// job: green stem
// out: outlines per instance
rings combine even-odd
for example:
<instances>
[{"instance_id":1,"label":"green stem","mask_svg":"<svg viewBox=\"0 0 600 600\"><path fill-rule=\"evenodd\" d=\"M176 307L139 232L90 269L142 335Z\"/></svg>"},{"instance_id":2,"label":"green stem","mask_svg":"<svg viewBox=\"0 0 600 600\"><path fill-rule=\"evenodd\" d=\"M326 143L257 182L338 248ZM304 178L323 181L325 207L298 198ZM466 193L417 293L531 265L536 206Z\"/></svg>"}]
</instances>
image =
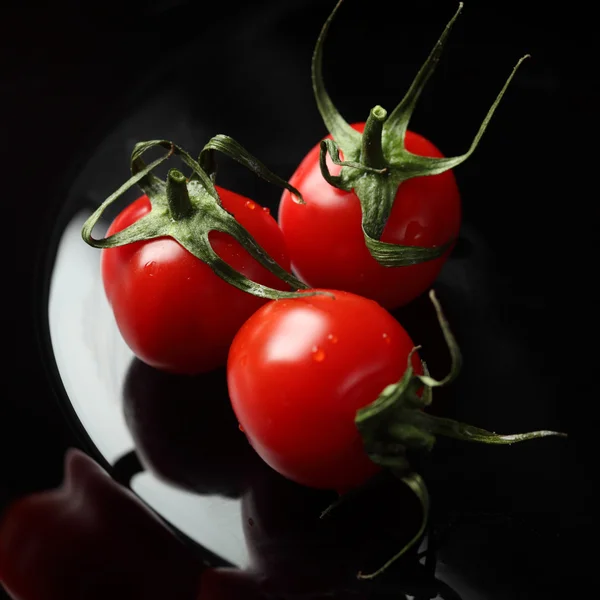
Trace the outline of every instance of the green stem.
<instances>
[{"instance_id":1,"label":"green stem","mask_svg":"<svg viewBox=\"0 0 600 600\"><path fill-rule=\"evenodd\" d=\"M315 291L290 292L266 286L249 279L221 259L212 248L209 237L210 232L217 231L229 234L246 248L249 254L265 268L297 291L307 286L282 268L256 241L231 213L224 209L212 179L184 149L167 140L151 140L136 144L131 157L131 178L115 192L87 219L82 228L82 236L85 242L96 248L111 248L161 237L169 237L175 240L192 255L210 267L217 276L238 289L261 298L277 299L331 293ZM92 231L106 209L136 183L150 200L151 210L137 221L120 231L105 238L97 239L92 236ZM269 181L283 186L300 197L299 191L269 171L238 144L226 136L218 136L207 144L206 151L221 150ZM193 171L188 180L180 171L173 169L169 171L166 182L162 181L151 172L174 154ZM144 153L156 147L163 147L168 152L148 166L141 157Z\"/></svg>"},{"instance_id":2,"label":"green stem","mask_svg":"<svg viewBox=\"0 0 600 600\"><path fill-rule=\"evenodd\" d=\"M219 134L211 138L200 153L199 162L201 168L208 167L210 176L214 180L217 167L215 157L215 152L220 152L244 166L266 181L287 190L292 196L295 202L301 204L305 203L299 191L285 180L281 178L271 171L261 162L247 151L244 147L232 138L225 135Z\"/></svg>"},{"instance_id":3,"label":"green stem","mask_svg":"<svg viewBox=\"0 0 600 600\"><path fill-rule=\"evenodd\" d=\"M373 573L367 574L360 572L357 574L357 578L363 580L368 580L373 579L389 568L395 562L401 557L420 540L425 532L429 516L429 494L425 482L419 474L415 473L410 473L404 476L401 476L401 480L410 488L417 497L421 505L422 511L422 516L420 528L411 540L397 553Z\"/></svg>"},{"instance_id":4,"label":"green stem","mask_svg":"<svg viewBox=\"0 0 600 600\"><path fill-rule=\"evenodd\" d=\"M365 166L375 169L385 169L386 163L382 146L382 140L383 124L387 117L387 111L382 107L377 104L370 112L369 116L366 121L362 139L362 160Z\"/></svg>"},{"instance_id":5,"label":"green stem","mask_svg":"<svg viewBox=\"0 0 600 600\"><path fill-rule=\"evenodd\" d=\"M360 134L349 125L337 110L325 88L322 75L323 47L329 28L337 11L343 0L339 0L323 26L314 49L311 66L312 83L316 104L327 129L343 151L346 159L355 158L352 154L352 150L360 143Z\"/></svg>"},{"instance_id":6,"label":"green stem","mask_svg":"<svg viewBox=\"0 0 600 600\"><path fill-rule=\"evenodd\" d=\"M470 157L477 146L516 71L524 59L520 60L487 114L468 151L461 155L450 157L431 157L414 154L405 148L405 135L414 110L425 85L435 70L452 29L463 7L461 2L403 99L389 114L380 106L375 106L368 117L363 134L351 127L338 112L327 92L322 77L323 46L333 19L343 1L339 0L321 30L313 55L312 66L313 89L316 102L324 123L333 139L321 146L320 168L324 178L330 185L346 191L352 190L360 200L364 240L370 254L382 267L391 268L415 265L443 257L455 241L455 234L450 233L447 239L430 246L407 245L383 242L381 238L401 185L409 179L440 174L458 166ZM333 162L343 168L334 177L328 171L325 159L327 150L334 159L338 156L334 142L343 151L344 161ZM431 197L431 210L435 211L436 199ZM358 81L361 75L358 71L354 76Z\"/></svg>"},{"instance_id":7,"label":"green stem","mask_svg":"<svg viewBox=\"0 0 600 600\"><path fill-rule=\"evenodd\" d=\"M431 403L432 388L446 386L453 381L458 374L462 360L458 346L435 294L431 290L430 297L435 307L438 320L450 351L452 362L450 372L444 379L436 380L429 375L426 365L423 366L424 375L415 374L412 367L410 356L403 376L397 383L388 385L372 403L358 410L355 417L355 423L359 430L366 450L372 461L382 465L393 463L401 453L397 448L432 449L437 434L460 440L490 444L510 444L550 436L567 437L565 433L545 430L515 434L501 435L451 419L435 416L421 410Z\"/></svg>"},{"instance_id":8,"label":"green stem","mask_svg":"<svg viewBox=\"0 0 600 600\"><path fill-rule=\"evenodd\" d=\"M462 360L458 346L433 290L430 295L446 342L450 350L452 362L450 373L441 380L432 379L423 362L423 375L415 374L412 365L412 352L408 357L406 369L400 381L385 388L374 402L358 410L355 417L355 423L360 433L365 451L374 463L394 470L418 497L423 509L423 517L420 529L411 541L398 553L372 574L358 573L358 579L373 579L382 573L420 539L425 530L428 518L429 499L425 483L418 474L408 472L409 468L405 458L407 449L432 450L436 434L460 440L491 444L510 444L549 436L568 437L565 433L545 430L509 435L502 435L450 419L425 413L422 408L430 404L432 388L447 385L457 376Z\"/></svg>"},{"instance_id":9,"label":"green stem","mask_svg":"<svg viewBox=\"0 0 600 600\"><path fill-rule=\"evenodd\" d=\"M187 188L186 178L178 169L172 169L168 172L166 189L168 206L171 217L176 221L180 220L190 214L193 208Z\"/></svg>"},{"instance_id":10,"label":"green stem","mask_svg":"<svg viewBox=\"0 0 600 600\"><path fill-rule=\"evenodd\" d=\"M404 141L409 122L415 109L420 96L426 84L434 72L440 60L444 48L450 33L457 19L463 8L463 2L460 2L458 8L450 21L445 28L426 61L422 66L417 74L405 96L392 112L386 127L388 135L404 146Z\"/></svg>"}]
</instances>

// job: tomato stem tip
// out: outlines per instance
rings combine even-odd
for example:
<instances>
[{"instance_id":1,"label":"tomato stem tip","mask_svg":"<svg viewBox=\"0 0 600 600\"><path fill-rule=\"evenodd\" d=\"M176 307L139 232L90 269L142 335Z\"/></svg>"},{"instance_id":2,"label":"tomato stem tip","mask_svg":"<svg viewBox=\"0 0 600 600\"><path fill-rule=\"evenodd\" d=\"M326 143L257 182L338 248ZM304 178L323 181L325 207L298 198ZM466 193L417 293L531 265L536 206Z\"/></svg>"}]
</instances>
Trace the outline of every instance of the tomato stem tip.
<instances>
[{"instance_id":1,"label":"tomato stem tip","mask_svg":"<svg viewBox=\"0 0 600 600\"><path fill-rule=\"evenodd\" d=\"M192 211L192 205L188 191L186 177L178 169L171 169L168 173L166 185L166 192L170 215L175 220L179 220L189 215Z\"/></svg>"},{"instance_id":2,"label":"tomato stem tip","mask_svg":"<svg viewBox=\"0 0 600 600\"><path fill-rule=\"evenodd\" d=\"M520 60L488 111L468 150L464 154L450 157L432 157L415 154L407 150L405 140L411 118L426 84L436 69L450 33L464 6L461 2L400 102L389 114L380 106L375 106L368 115L362 135L346 121L336 108L324 85L322 69L323 46L332 21L342 2L338 2L323 26L314 49L311 67L314 98L324 123L332 138L321 146L320 166L323 177L330 185L346 191L352 190L361 202L362 226L366 246L373 258L381 265L389 268L414 265L437 259L444 256L455 240L449 239L444 243L426 247L381 242L381 237L391 213L400 185L412 178L439 175L460 165L472 155L519 66L528 55ZM335 165L343 166L338 175L332 176L328 170L325 158L328 151ZM343 152L344 161L339 161L337 147Z\"/></svg>"},{"instance_id":3,"label":"tomato stem tip","mask_svg":"<svg viewBox=\"0 0 600 600\"><path fill-rule=\"evenodd\" d=\"M268 299L298 297L302 293L298 291L284 291L254 282L232 267L215 252L210 243L209 234L215 230L230 235L261 265L281 280L289 285L292 290L303 290L309 287L286 270L265 251L245 228L224 208L214 183L214 173L207 173L200 163L214 167L213 152L224 153L267 181L285 188L294 193L301 193L269 170L237 142L228 136L220 134L209 140L197 161L184 149L168 140L153 140L138 142L133 149L130 162L131 177L103 202L84 223L81 233L84 241L93 247L106 249L163 237L169 237L175 240L192 255L210 267L215 274L232 286L255 296ZM136 184L150 201L151 210L137 221L105 238L93 239L92 230L106 209L128 190ZM170 169L165 182L151 172L172 155L178 156L184 164L192 170L189 180L177 169ZM167 151L164 155L147 165L143 159L143 153L159 146Z\"/></svg>"},{"instance_id":4,"label":"tomato stem tip","mask_svg":"<svg viewBox=\"0 0 600 600\"><path fill-rule=\"evenodd\" d=\"M364 164L368 167L376 169L385 169L387 165L383 150L382 144L383 124L387 118L387 111L382 107L378 105L371 110L364 129L362 140L362 157Z\"/></svg>"}]
</instances>

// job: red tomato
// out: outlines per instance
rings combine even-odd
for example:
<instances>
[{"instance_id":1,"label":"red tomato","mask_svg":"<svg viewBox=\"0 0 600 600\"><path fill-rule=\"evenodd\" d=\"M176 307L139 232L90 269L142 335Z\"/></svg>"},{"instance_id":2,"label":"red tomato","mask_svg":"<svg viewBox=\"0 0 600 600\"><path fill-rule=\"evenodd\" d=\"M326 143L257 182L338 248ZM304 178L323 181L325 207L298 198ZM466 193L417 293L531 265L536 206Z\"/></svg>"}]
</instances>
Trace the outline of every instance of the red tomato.
<instances>
[{"instance_id":1,"label":"red tomato","mask_svg":"<svg viewBox=\"0 0 600 600\"><path fill-rule=\"evenodd\" d=\"M311 487L336 490L341 493L361 484L379 469L365 453L360 435L354 421L356 411L375 400L387 385L398 381L405 371L408 356L414 344L404 329L388 312L375 302L351 293L334 291L334 296L319 295L270 302L257 311L241 328L231 346L228 362L228 385L233 408L240 424L253 447L266 463L287 478ZM412 363L419 374L421 365L415 352Z\"/></svg>"},{"instance_id":2,"label":"red tomato","mask_svg":"<svg viewBox=\"0 0 600 600\"><path fill-rule=\"evenodd\" d=\"M298 204L286 190L283 194L279 210L279 222L289 249L293 270L297 276L311 287L325 287L345 290L374 299L388 309L403 306L430 288L448 257L450 250L438 259L406 267L384 267L373 258L366 247L361 226L361 206L356 194L334 188L322 177L319 165L319 144L306 155L289 182L301 192L306 204ZM409 179L401 184L381 240L389 243L430 247L442 245L458 235L461 221L461 202L454 174L448 171L438 175ZM436 158L444 156L433 144L418 134L406 131L405 147L414 154ZM328 161L330 172L337 175L341 168ZM363 132L364 123L352 125L357 130Z\"/></svg>"},{"instance_id":3,"label":"red tomato","mask_svg":"<svg viewBox=\"0 0 600 600\"><path fill-rule=\"evenodd\" d=\"M228 348L235 334L244 321L266 301L237 289L214 274L210 267L195 257L170 237L102 250L102 274L105 290L122 336L135 355L147 364L165 371L188 374L207 372L226 363ZM274 218L257 204L240 195L217 187L224 208L231 212L273 259L289 271L290 264L283 236ZM227 234L214 231L210 235L211 245L220 258L251 280L278 289L287 290L286 284L263 267L244 250L241 244ZM107 235L117 232L132 224L150 211L150 201L143 195L123 211L110 226Z\"/></svg>"}]
</instances>

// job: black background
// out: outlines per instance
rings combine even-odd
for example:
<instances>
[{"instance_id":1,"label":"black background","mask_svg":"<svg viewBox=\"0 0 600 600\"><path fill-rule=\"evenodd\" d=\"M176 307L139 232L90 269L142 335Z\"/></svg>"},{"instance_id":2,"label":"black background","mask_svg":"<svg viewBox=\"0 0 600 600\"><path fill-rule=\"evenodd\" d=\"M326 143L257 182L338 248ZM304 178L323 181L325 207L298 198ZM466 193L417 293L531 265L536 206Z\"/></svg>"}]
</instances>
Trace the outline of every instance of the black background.
<instances>
[{"instance_id":1,"label":"black background","mask_svg":"<svg viewBox=\"0 0 600 600\"><path fill-rule=\"evenodd\" d=\"M317 0L196 3L172 0L121 3L107 0L97 4L68 2L42 9L16 3L2 18L1 98L2 165L4 206L3 265L4 326L5 370L1 402L0 507L19 494L57 484L62 475L62 457L66 446L81 444L58 409L39 345L39 321L46 307L40 305L40 268L60 203L66 179L105 128L109 130L135 89L142 85L153 62L173 55L173 69L205 80L208 105L218 112L214 133L229 133L252 147L251 140L271 135L275 146L260 158L285 176L324 132L310 89L310 55L319 30L334 3ZM494 251L493 275L500 283L505 319L523 318L519 325L532 348L543 354L545 384L560 398L559 415L575 446L573 481L556 482L562 488L570 486L582 497L574 523L585 525L591 517L587 458L592 450L590 409L597 399L594 365L598 332L593 291L598 273L594 235L598 218L596 177L598 85L591 4L558 5L470 0L465 7L440 66L416 111L412 127L431 139L448 155L462 153L512 66L525 52L532 55L513 83L475 155L456 172L465 200L465 219L475 224ZM325 75L330 93L347 121L362 120L376 102L391 110L456 7L455 1L408 2L345 0L325 50ZM257 14L277 21L261 44L261 63L245 63L244 40L231 35L246 22L255 27ZM222 29L223 48L210 46L199 56L177 55L177 48L207 30ZM211 91L210 74L215 69L232 71L228 88ZM235 81L241 73L246 85L254 69L262 98ZM579 567L570 577L586 578L586 556L578 554ZM358 40L347 37L349 27L367 22ZM503 361L500 350L488 360ZM278 157L282 147L288 148L285 160ZM513 306L535 308L511 311Z\"/></svg>"}]
</instances>

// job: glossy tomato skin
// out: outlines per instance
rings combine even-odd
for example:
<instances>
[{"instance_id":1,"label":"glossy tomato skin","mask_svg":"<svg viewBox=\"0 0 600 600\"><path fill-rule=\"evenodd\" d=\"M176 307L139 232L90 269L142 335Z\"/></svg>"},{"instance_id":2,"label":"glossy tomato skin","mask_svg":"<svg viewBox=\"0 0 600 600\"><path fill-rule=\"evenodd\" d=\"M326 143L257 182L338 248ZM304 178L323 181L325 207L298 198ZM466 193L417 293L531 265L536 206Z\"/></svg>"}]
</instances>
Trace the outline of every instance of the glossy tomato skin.
<instances>
[{"instance_id":1,"label":"glossy tomato skin","mask_svg":"<svg viewBox=\"0 0 600 600\"><path fill-rule=\"evenodd\" d=\"M367 457L354 419L357 410L375 400L386 386L399 380L406 369L408 355L414 344L402 326L384 309L374 301L343 291L329 291L329 295L316 295L270 302L257 311L242 327L233 341L228 358L228 386L233 408L240 424L253 447L266 463L285 477L307 486L344 492L361 484L378 471L378 467ZM413 366L418 373L421 367L416 352L413 356Z\"/></svg>"},{"instance_id":2,"label":"glossy tomato skin","mask_svg":"<svg viewBox=\"0 0 600 600\"><path fill-rule=\"evenodd\" d=\"M391 268L381 266L370 254L365 244L361 226L361 206L356 194L337 189L325 181L320 173L318 144L305 157L290 179L290 183L301 192L306 204L298 204L286 190L280 202L278 219L289 249L293 270L298 277L312 287L326 287L345 290L374 299L388 309L403 306L430 288L437 277L451 250L437 259L416 265ZM401 183L381 240L390 243L431 247L442 245L458 235L461 221L461 201L454 174L448 171L438 175L414 178ZM407 130L405 141L406 148L412 153L436 158L444 156L433 144L418 134ZM328 160L330 172L335 175L341 170ZM365 123L353 124L354 129L362 132Z\"/></svg>"},{"instance_id":3,"label":"glossy tomato skin","mask_svg":"<svg viewBox=\"0 0 600 600\"><path fill-rule=\"evenodd\" d=\"M241 324L266 301L237 289L215 275L208 265L200 261L171 238L158 238L102 251L101 265L104 288L122 336L135 355L150 366L173 373L194 374L210 371L225 364L230 343ZM286 269L290 270L290 262L282 234L274 218L255 203L236 193L217 187L223 205L251 234L273 259ZM223 260L253 281L278 289L287 289L284 283L254 260L237 241L227 234L213 231L210 235L211 246ZM120 231L150 211L150 200L143 195L120 213L108 229L107 235Z\"/></svg>"}]
</instances>

